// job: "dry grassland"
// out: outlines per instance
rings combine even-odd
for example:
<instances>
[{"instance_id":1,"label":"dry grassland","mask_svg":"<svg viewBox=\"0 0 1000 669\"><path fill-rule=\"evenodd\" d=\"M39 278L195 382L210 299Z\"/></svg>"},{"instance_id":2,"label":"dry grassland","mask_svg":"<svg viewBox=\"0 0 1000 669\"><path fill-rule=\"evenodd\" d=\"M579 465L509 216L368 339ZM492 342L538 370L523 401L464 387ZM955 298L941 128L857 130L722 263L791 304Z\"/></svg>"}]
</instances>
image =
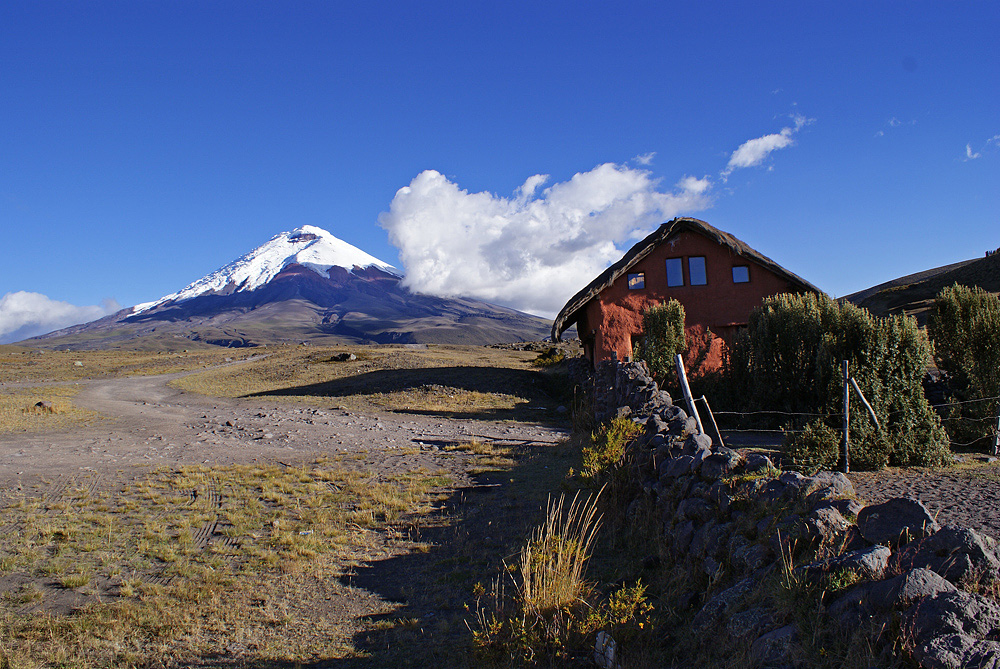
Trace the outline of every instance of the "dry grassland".
<instances>
[{"instance_id":1,"label":"dry grassland","mask_svg":"<svg viewBox=\"0 0 1000 669\"><path fill-rule=\"evenodd\" d=\"M104 351L56 351L36 350L10 346L0 346L0 382L5 384L43 382L76 381L89 379L173 373L187 371L222 364L227 361L244 359L259 352L245 349L238 352L228 349L215 349L206 351L176 352Z\"/></svg>"},{"instance_id":2,"label":"dry grassland","mask_svg":"<svg viewBox=\"0 0 1000 669\"><path fill-rule=\"evenodd\" d=\"M97 413L74 406L73 397L79 393L80 387L72 384L88 380L180 372L214 366L236 359L232 351L222 350L192 353L169 353L94 351L38 351L12 346L0 346L0 432L34 432L65 429L92 421L99 417ZM51 409L41 410L34 406L39 402L50 402Z\"/></svg>"},{"instance_id":3,"label":"dry grassland","mask_svg":"<svg viewBox=\"0 0 1000 669\"><path fill-rule=\"evenodd\" d=\"M396 525L404 514L425 514L437 496L431 492L451 482L439 473L423 471L382 479L331 460L300 468L274 466L190 467L156 473L114 493L87 490L86 484L55 499L26 496L3 510L4 530L0 536L0 584L5 592L0 602L0 658L10 666L152 666L172 657L177 666L228 648L273 661L300 661L351 654L351 629L342 629L350 617L338 616L324 606L331 592L345 589L338 580L359 564L387 553L385 528ZM390 552L428 550L422 543L396 538Z\"/></svg>"},{"instance_id":4,"label":"dry grassland","mask_svg":"<svg viewBox=\"0 0 1000 669\"><path fill-rule=\"evenodd\" d=\"M490 349L485 347L433 346L418 348L381 346L314 349L307 347L284 347L269 349L267 356L242 365L215 369L186 376L171 383L176 387L206 395L225 397L265 396L308 405L329 404L332 397L341 406L354 410L372 409L396 411L400 410L450 415L503 414L517 410L530 411L532 397L546 392L543 375L531 364L538 353ZM337 361L334 356L339 353L355 353L356 361Z\"/></svg>"},{"instance_id":5,"label":"dry grassland","mask_svg":"<svg viewBox=\"0 0 1000 669\"><path fill-rule=\"evenodd\" d=\"M78 386L57 386L35 387L22 387L0 388L0 432L31 432L66 429L84 423L98 419L98 414L76 406L71 401L80 390ZM35 406L40 402L46 402L50 405L44 408Z\"/></svg>"},{"instance_id":6,"label":"dry grassland","mask_svg":"<svg viewBox=\"0 0 1000 669\"><path fill-rule=\"evenodd\" d=\"M476 666L470 630L475 598L520 549L532 526L543 519L547 494L565 484L568 470L578 464L578 451L565 444L504 445L473 441L441 448L442 457L465 460L458 470L476 476L476 486L458 485L447 471L422 469L380 474L368 468L369 457L362 450L291 467L280 463L165 469L137 477L120 471L117 484L89 482L85 474L8 492L0 523L0 667L227 667L372 666ZM52 402L55 410L18 429L60 428L93 418L71 405L78 386L38 384L215 367L172 381L183 389L223 397L261 396L296 404L329 404L483 419L543 417L555 391L547 373L531 366L535 353L443 346L414 349L399 347L281 347L251 352L265 356L231 367L218 367L233 351L189 354L85 353L0 354L1 379L22 384L0 387L0 417L7 426L17 417L37 418L20 410L41 398ZM335 354L352 351L358 359L336 363Z\"/></svg>"}]
</instances>

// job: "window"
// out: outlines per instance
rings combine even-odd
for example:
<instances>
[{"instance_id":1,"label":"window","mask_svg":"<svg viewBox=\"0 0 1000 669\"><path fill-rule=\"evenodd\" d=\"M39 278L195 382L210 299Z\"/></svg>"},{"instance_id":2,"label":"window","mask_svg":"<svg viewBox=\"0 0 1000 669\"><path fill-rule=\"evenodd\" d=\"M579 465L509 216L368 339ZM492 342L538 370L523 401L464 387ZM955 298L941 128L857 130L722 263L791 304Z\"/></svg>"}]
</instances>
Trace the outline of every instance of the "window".
<instances>
[{"instance_id":1,"label":"window","mask_svg":"<svg viewBox=\"0 0 1000 669\"><path fill-rule=\"evenodd\" d=\"M682 262L682 258L670 258L666 260L667 285L671 287L684 285Z\"/></svg>"},{"instance_id":2,"label":"window","mask_svg":"<svg viewBox=\"0 0 1000 669\"><path fill-rule=\"evenodd\" d=\"M689 269L690 285L706 285L707 281L705 257L689 257Z\"/></svg>"},{"instance_id":3,"label":"window","mask_svg":"<svg viewBox=\"0 0 1000 669\"><path fill-rule=\"evenodd\" d=\"M628 288L631 290L638 290L644 288L644 273L633 273L627 275L628 283Z\"/></svg>"},{"instance_id":4,"label":"window","mask_svg":"<svg viewBox=\"0 0 1000 669\"><path fill-rule=\"evenodd\" d=\"M750 281L749 272L749 266L733 266L732 271L733 283L746 283Z\"/></svg>"}]
</instances>

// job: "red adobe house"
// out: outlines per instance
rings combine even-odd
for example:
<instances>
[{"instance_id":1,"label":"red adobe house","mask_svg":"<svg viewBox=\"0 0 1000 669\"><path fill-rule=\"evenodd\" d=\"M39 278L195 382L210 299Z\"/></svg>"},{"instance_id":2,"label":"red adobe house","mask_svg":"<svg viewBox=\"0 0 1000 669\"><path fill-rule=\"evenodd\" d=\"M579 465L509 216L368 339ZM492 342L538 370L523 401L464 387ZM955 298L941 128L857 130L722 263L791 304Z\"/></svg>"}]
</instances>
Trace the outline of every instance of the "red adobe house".
<instances>
[{"instance_id":1,"label":"red adobe house","mask_svg":"<svg viewBox=\"0 0 1000 669\"><path fill-rule=\"evenodd\" d=\"M704 331L709 330L716 335L700 372L720 366L723 342L732 338L740 327L746 325L751 311L766 297L781 293L822 292L817 288L751 248L733 236L695 218L676 218L664 224L629 250L624 257L606 270L567 303L555 319L552 331L553 341L559 341L562 333L575 322L587 357L593 363L610 357L614 352L620 361L632 355L633 340L642 335L642 313L647 308L674 298L684 306L689 343L706 340Z\"/></svg>"}]
</instances>

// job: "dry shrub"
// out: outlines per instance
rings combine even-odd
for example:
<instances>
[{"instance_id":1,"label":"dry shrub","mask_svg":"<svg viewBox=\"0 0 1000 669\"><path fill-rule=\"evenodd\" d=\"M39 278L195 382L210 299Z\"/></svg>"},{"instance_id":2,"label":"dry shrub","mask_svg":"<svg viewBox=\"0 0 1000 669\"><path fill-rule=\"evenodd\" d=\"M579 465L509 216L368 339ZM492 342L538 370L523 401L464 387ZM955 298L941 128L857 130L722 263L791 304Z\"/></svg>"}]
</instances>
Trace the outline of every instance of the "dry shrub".
<instances>
[{"instance_id":1,"label":"dry shrub","mask_svg":"<svg viewBox=\"0 0 1000 669\"><path fill-rule=\"evenodd\" d=\"M550 496L545 522L535 529L520 555L521 597L526 611L538 616L545 616L578 600L585 594L584 571L591 554L593 542L600 525L600 518L597 514L597 503L600 493L581 500L578 491L564 514L565 493L554 502Z\"/></svg>"},{"instance_id":2,"label":"dry shrub","mask_svg":"<svg viewBox=\"0 0 1000 669\"><path fill-rule=\"evenodd\" d=\"M599 493L582 499L576 493L567 509L564 494L556 500L550 498L545 521L534 530L521 552L517 571L520 575L509 594L502 577L495 582L485 605L477 608L477 629L473 630L474 642L481 660L490 666L563 666L589 663L598 631L605 630L618 639L632 639L643 629L651 611L644 585L624 586L602 598L584 578L601 519L597 511Z\"/></svg>"}]
</instances>

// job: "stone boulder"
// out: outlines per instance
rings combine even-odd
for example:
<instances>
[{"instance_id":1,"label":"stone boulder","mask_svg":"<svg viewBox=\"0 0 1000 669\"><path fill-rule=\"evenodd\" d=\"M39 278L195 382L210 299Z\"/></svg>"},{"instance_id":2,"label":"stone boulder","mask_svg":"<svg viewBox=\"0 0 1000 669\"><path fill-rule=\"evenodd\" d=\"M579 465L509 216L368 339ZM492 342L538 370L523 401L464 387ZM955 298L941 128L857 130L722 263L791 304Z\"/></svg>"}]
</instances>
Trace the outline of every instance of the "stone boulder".
<instances>
[{"instance_id":1,"label":"stone boulder","mask_svg":"<svg viewBox=\"0 0 1000 669\"><path fill-rule=\"evenodd\" d=\"M757 584L756 578L748 577L738 582L730 588L718 592L710 599L705 604L695 617L693 621L693 627L696 631L705 629L715 623L719 622L725 617L730 617L739 610L739 606L753 591Z\"/></svg>"},{"instance_id":2,"label":"stone boulder","mask_svg":"<svg viewBox=\"0 0 1000 669\"><path fill-rule=\"evenodd\" d=\"M959 634L983 640L1000 626L1000 607L994 602L980 595L957 591L945 592L918 600L906 613L903 620L904 630L913 641L920 645L936 637L951 634Z\"/></svg>"},{"instance_id":3,"label":"stone boulder","mask_svg":"<svg viewBox=\"0 0 1000 669\"><path fill-rule=\"evenodd\" d=\"M787 658L794 643L798 637L798 632L796 626L792 624L774 630L756 639L751 645L751 657L758 666L769 666L782 664Z\"/></svg>"},{"instance_id":4,"label":"stone boulder","mask_svg":"<svg viewBox=\"0 0 1000 669\"><path fill-rule=\"evenodd\" d=\"M976 578L988 583L996 581L1000 564L993 550L994 543L991 539L971 529L954 526L946 526L924 540L907 545L900 555L900 564L907 568L925 567L939 574L955 584L964 578Z\"/></svg>"},{"instance_id":5,"label":"stone boulder","mask_svg":"<svg viewBox=\"0 0 1000 669\"><path fill-rule=\"evenodd\" d=\"M703 523L711 518L715 516L715 510L709 502L700 498L688 498L681 501L678 505L676 514L681 518L694 521L698 523Z\"/></svg>"},{"instance_id":6,"label":"stone boulder","mask_svg":"<svg viewBox=\"0 0 1000 669\"><path fill-rule=\"evenodd\" d=\"M689 455L681 455L679 457L664 461L661 465L660 472L662 476L674 478L690 473L694 462L694 457Z\"/></svg>"},{"instance_id":7,"label":"stone boulder","mask_svg":"<svg viewBox=\"0 0 1000 669\"><path fill-rule=\"evenodd\" d=\"M830 501L853 497L855 493L853 485L843 473L826 471L807 478L804 492L806 501L809 505L814 506Z\"/></svg>"},{"instance_id":8,"label":"stone boulder","mask_svg":"<svg viewBox=\"0 0 1000 669\"><path fill-rule=\"evenodd\" d=\"M940 527L922 502L908 498L894 498L882 504L867 506L860 510L857 517L857 525L863 537L872 544L890 545L894 547L927 537L938 531Z\"/></svg>"},{"instance_id":9,"label":"stone boulder","mask_svg":"<svg viewBox=\"0 0 1000 669\"><path fill-rule=\"evenodd\" d=\"M770 458L764 455L756 453L753 453L746 456L745 467L745 471L752 473L756 473L775 468Z\"/></svg>"},{"instance_id":10,"label":"stone boulder","mask_svg":"<svg viewBox=\"0 0 1000 669\"><path fill-rule=\"evenodd\" d=\"M811 545L833 545L849 531L851 525L835 507L825 506L811 512L805 521L805 538Z\"/></svg>"},{"instance_id":11,"label":"stone boulder","mask_svg":"<svg viewBox=\"0 0 1000 669\"><path fill-rule=\"evenodd\" d=\"M713 454L703 459L699 472L702 477L709 480L717 480L732 475L739 467L742 463L742 456L736 451L723 447L721 447Z\"/></svg>"},{"instance_id":12,"label":"stone boulder","mask_svg":"<svg viewBox=\"0 0 1000 669\"><path fill-rule=\"evenodd\" d=\"M755 607L731 616L726 624L726 628L730 635L739 639L756 639L766 630L773 627L773 612L763 607Z\"/></svg>"},{"instance_id":13,"label":"stone boulder","mask_svg":"<svg viewBox=\"0 0 1000 669\"><path fill-rule=\"evenodd\" d=\"M867 579L880 579L885 571L891 556L891 550L883 546L874 546L853 551L825 560L815 562L795 568L794 573L811 580L817 580L825 574L852 571Z\"/></svg>"},{"instance_id":14,"label":"stone boulder","mask_svg":"<svg viewBox=\"0 0 1000 669\"><path fill-rule=\"evenodd\" d=\"M882 581L863 582L833 602L828 609L829 615L845 627L854 627L873 616L895 609L906 609L919 599L945 592L956 592L955 586L934 572L924 569L914 569L893 578Z\"/></svg>"},{"instance_id":15,"label":"stone boulder","mask_svg":"<svg viewBox=\"0 0 1000 669\"><path fill-rule=\"evenodd\" d=\"M945 592L956 592L956 587L935 572L924 569L913 569L905 573L890 579L873 583L867 597L869 603L877 610L887 610L893 608L905 608L921 598L935 595Z\"/></svg>"},{"instance_id":16,"label":"stone boulder","mask_svg":"<svg viewBox=\"0 0 1000 669\"><path fill-rule=\"evenodd\" d=\"M921 667L929 669L1000 669L1000 644L995 641L978 639L965 634L955 633L935 637L917 647L913 652Z\"/></svg>"}]
</instances>

